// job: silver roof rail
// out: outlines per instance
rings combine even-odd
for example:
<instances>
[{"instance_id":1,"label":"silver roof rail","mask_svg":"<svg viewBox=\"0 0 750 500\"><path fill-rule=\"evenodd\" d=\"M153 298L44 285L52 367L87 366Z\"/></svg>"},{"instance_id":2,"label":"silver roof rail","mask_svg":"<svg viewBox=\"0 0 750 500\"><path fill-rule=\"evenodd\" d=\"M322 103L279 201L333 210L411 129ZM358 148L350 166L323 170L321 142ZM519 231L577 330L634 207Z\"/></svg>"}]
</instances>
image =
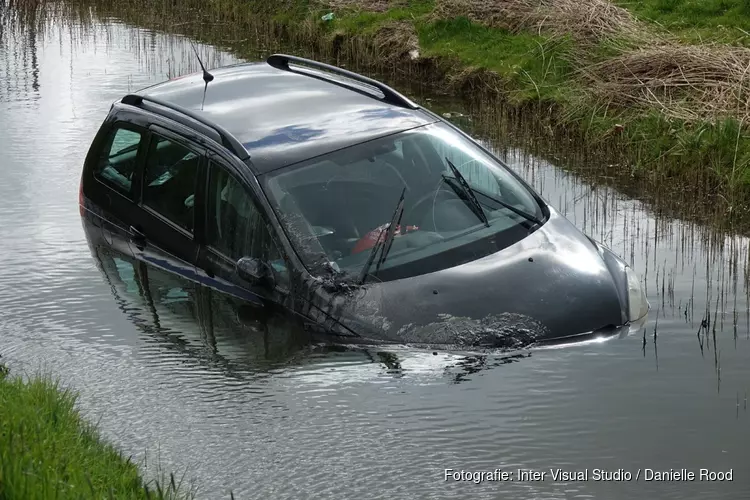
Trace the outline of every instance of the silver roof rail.
<instances>
[{"instance_id":1,"label":"silver roof rail","mask_svg":"<svg viewBox=\"0 0 750 500\"><path fill-rule=\"evenodd\" d=\"M378 81L348 70L324 63L291 55L279 54L273 54L267 58L267 63L274 68L318 78L340 86L344 86L349 89L366 95L373 98L378 98L370 92L364 92L354 86L348 85L338 80L326 78L322 75L305 72L296 71L290 67L290 63L308 67L314 69L320 70L344 77L356 82L372 87L383 94L383 99L378 99L383 102L408 109L419 109L420 106L390 87Z\"/></svg>"}]
</instances>

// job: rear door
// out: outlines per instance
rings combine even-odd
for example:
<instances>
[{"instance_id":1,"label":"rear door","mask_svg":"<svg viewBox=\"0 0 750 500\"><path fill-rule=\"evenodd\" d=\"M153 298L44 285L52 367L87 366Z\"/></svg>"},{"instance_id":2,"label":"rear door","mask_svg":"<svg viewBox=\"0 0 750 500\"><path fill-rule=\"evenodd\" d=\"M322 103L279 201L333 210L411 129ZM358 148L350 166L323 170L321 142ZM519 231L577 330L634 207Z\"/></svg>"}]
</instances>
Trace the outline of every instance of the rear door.
<instances>
[{"instance_id":1,"label":"rear door","mask_svg":"<svg viewBox=\"0 0 750 500\"><path fill-rule=\"evenodd\" d=\"M201 191L197 189L198 179L202 178L205 167L205 150L180 135L158 126L151 126L148 144L144 149L139 201L135 214L135 220L131 228L131 248L135 258L195 281L195 264L199 247L196 236L196 210L200 203Z\"/></svg>"},{"instance_id":2,"label":"rear door","mask_svg":"<svg viewBox=\"0 0 750 500\"><path fill-rule=\"evenodd\" d=\"M95 140L88 158L82 185L84 194L91 202L85 216L96 226L100 226L102 235L107 244L120 253L131 255L129 242L133 235L130 230L133 223L137 202L140 166L148 139L148 129L139 127L129 121L114 121L105 125Z\"/></svg>"}]
</instances>

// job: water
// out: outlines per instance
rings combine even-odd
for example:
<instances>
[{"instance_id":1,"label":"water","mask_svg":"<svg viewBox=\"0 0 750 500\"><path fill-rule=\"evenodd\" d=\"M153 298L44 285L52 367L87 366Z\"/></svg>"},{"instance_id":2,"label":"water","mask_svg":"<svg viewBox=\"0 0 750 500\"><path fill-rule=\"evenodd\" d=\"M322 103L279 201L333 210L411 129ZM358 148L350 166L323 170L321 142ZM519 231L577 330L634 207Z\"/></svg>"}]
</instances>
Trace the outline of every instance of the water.
<instances>
[{"instance_id":1,"label":"water","mask_svg":"<svg viewBox=\"0 0 750 500\"><path fill-rule=\"evenodd\" d=\"M509 146L495 129L476 130L517 170L582 229L611 247L642 272L653 308L644 334L620 340L484 357L401 349L335 348L308 344L281 321L252 318L233 300L103 253L94 259L87 246L76 207L80 169L89 142L112 101L129 91L197 68L186 40L105 21L86 29L49 23L21 32L5 27L0 43L0 149L3 153L0 171L0 352L15 373L50 372L81 393L81 411L99 424L104 436L145 464L148 475L170 470L193 480L200 498L271 498L635 498L746 498L750 495L747 394L750 384L747 270L748 238L723 236L684 221L656 219L651 209L608 188L584 182L541 159ZM548 471L544 481L445 482L444 470L489 471L497 468ZM733 470L733 482L643 481L645 469ZM589 470L589 481L553 482L548 469ZM593 481L593 469L632 472L632 481ZM210 67L235 62L233 57L210 47L199 46ZM698 330L708 310L712 319L707 332Z\"/></svg>"}]
</instances>

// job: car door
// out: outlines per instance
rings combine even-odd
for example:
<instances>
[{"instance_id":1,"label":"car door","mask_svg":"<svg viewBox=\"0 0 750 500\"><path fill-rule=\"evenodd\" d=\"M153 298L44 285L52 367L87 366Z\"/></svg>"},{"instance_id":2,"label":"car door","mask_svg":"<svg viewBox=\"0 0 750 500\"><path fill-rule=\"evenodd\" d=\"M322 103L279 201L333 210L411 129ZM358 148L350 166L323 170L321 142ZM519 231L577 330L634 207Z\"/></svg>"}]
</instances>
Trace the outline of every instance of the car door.
<instances>
[{"instance_id":1,"label":"car door","mask_svg":"<svg viewBox=\"0 0 750 500\"><path fill-rule=\"evenodd\" d=\"M289 265L273 236L265 215L250 186L217 156L213 156L207 162L207 178L205 200L204 244L200 253L198 271L205 283L214 288L262 306L269 303L284 304L289 294ZM267 266L273 276L273 286L242 278L237 271L237 262L244 257L255 259Z\"/></svg>"},{"instance_id":2,"label":"car door","mask_svg":"<svg viewBox=\"0 0 750 500\"><path fill-rule=\"evenodd\" d=\"M116 121L103 128L97 137L87 161L82 186L84 193L91 200L94 210L86 213L86 218L101 227L101 234L108 245L120 253L132 255L129 243L133 235L130 230L134 222L139 181L140 164L148 141L148 131L130 122Z\"/></svg>"},{"instance_id":3,"label":"car door","mask_svg":"<svg viewBox=\"0 0 750 500\"><path fill-rule=\"evenodd\" d=\"M130 229L132 234L131 249L137 259L195 281L195 264L199 247L196 236L196 208L200 202L201 191L197 189L198 181L203 175L205 159L205 150L179 135L155 125L150 128L149 142L145 150L141 175L139 203L135 213L135 221Z\"/></svg>"}]
</instances>

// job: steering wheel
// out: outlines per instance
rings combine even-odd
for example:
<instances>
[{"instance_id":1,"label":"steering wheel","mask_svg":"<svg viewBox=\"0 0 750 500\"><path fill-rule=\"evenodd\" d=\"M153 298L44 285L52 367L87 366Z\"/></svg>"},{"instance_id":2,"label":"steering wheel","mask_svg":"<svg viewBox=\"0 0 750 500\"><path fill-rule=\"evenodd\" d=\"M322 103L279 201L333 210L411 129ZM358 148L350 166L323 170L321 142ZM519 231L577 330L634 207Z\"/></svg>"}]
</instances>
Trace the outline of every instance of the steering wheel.
<instances>
[{"instance_id":1,"label":"steering wheel","mask_svg":"<svg viewBox=\"0 0 750 500\"><path fill-rule=\"evenodd\" d=\"M426 229L439 233L436 224L435 209L438 199L441 195L450 194L451 198L455 198L455 193L443 183L445 182L442 178L440 183L434 191L429 192L421 197L411 205L409 212L409 218L417 224L425 220L426 216L431 213L432 226Z\"/></svg>"}]
</instances>

